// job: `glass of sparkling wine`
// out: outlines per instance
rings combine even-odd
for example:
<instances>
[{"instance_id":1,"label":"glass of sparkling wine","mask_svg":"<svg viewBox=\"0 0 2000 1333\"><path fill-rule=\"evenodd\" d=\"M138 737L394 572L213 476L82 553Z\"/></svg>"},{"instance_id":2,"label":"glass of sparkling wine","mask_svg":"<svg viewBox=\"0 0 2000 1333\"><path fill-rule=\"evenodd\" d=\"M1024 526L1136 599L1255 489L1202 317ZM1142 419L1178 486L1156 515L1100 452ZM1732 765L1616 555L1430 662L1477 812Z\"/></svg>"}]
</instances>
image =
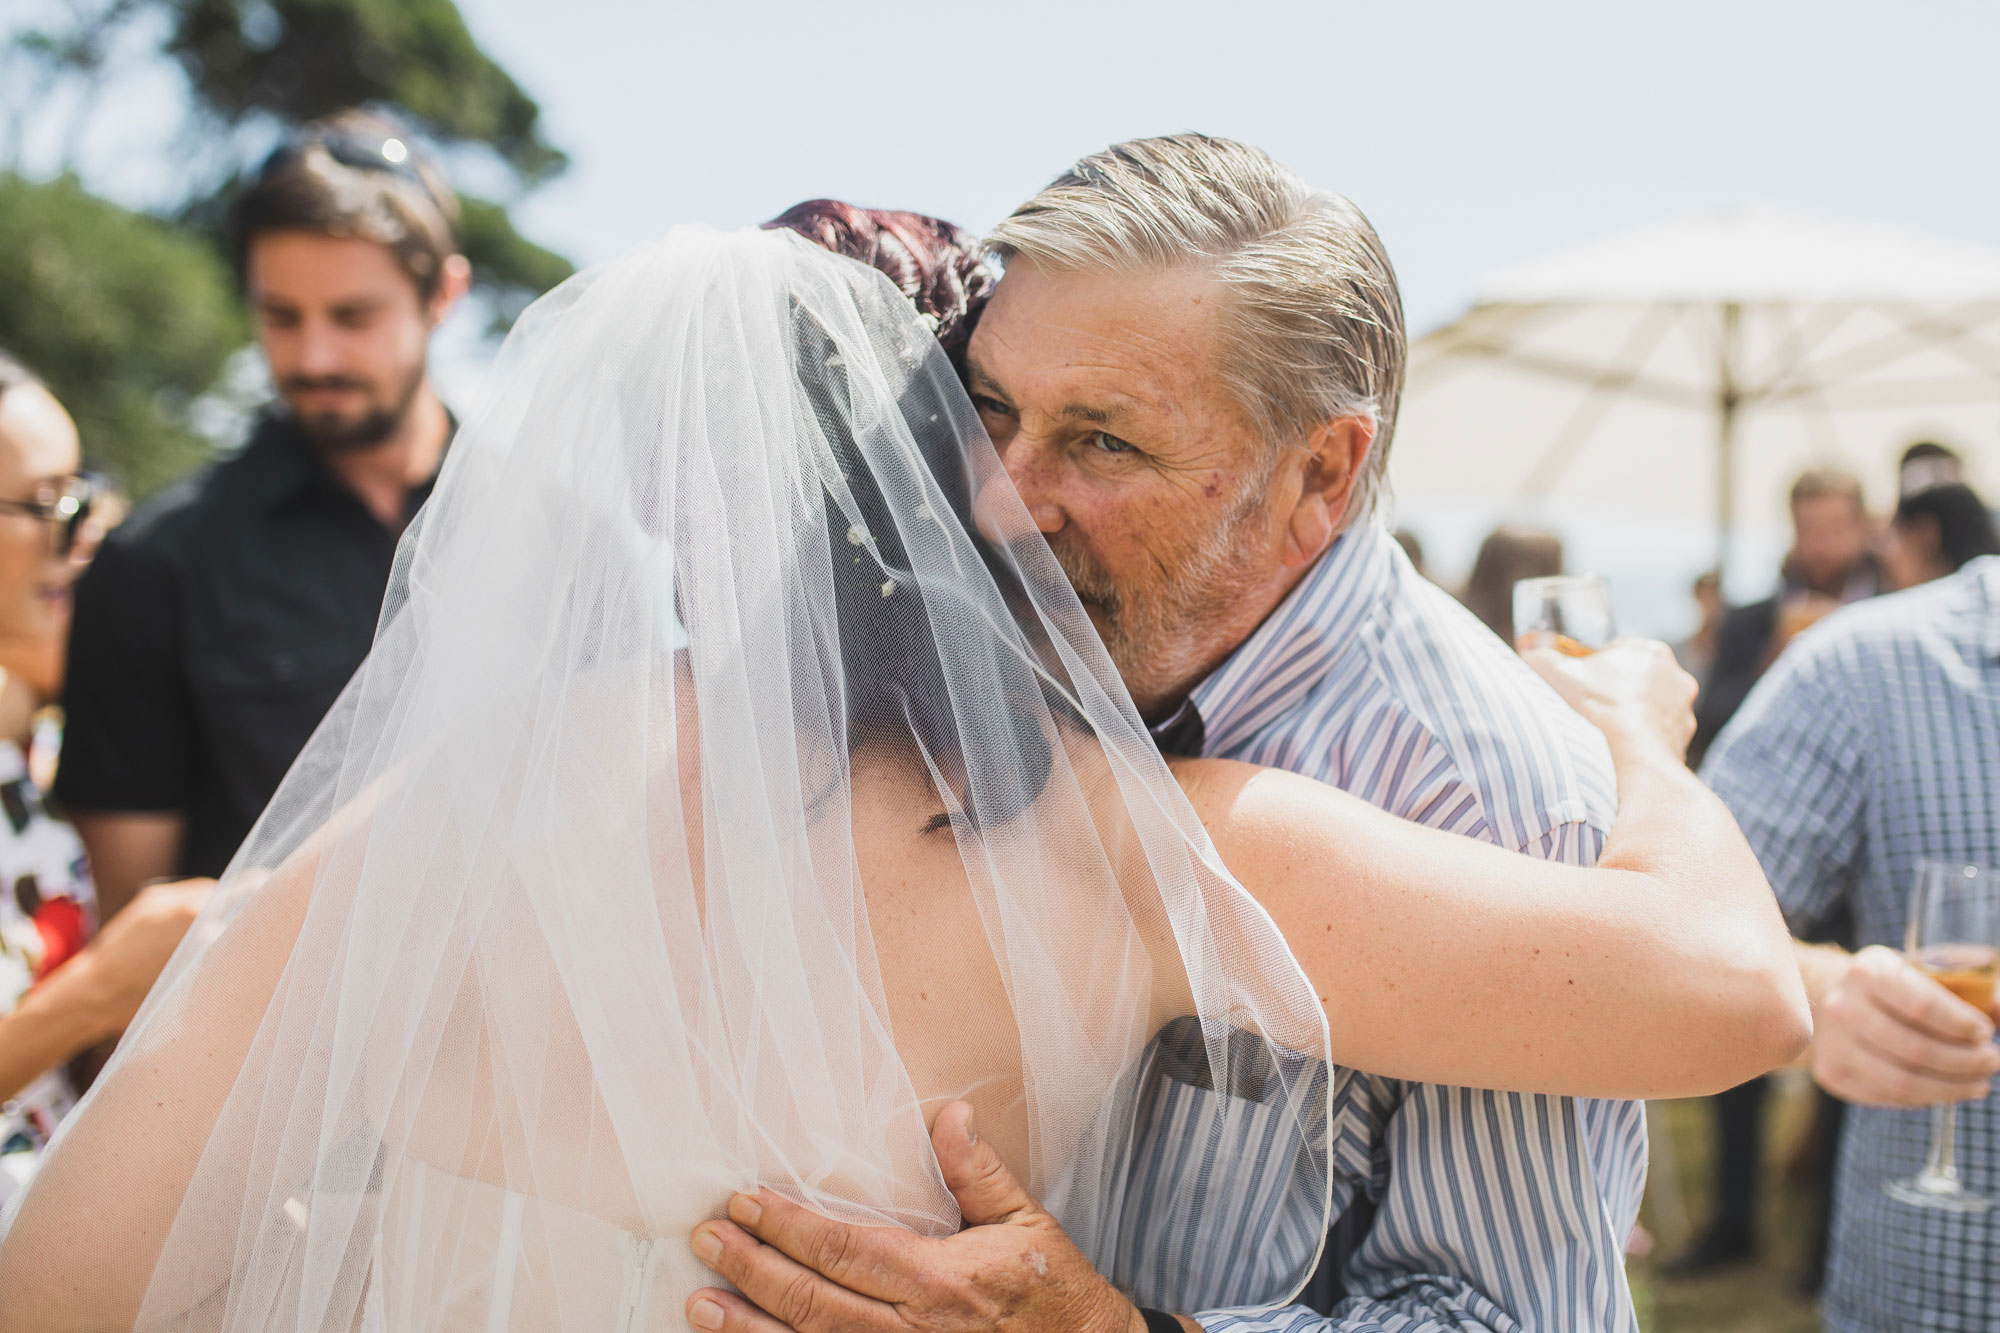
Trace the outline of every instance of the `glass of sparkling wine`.
<instances>
[{"instance_id":1,"label":"glass of sparkling wine","mask_svg":"<svg viewBox=\"0 0 2000 1333\"><path fill-rule=\"evenodd\" d=\"M1513 586L1513 618L1517 651L1546 646L1571 656L1587 656L1604 647L1616 636L1608 584L1600 577L1562 575L1521 580Z\"/></svg>"},{"instance_id":2,"label":"glass of sparkling wine","mask_svg":"<svg viewBox=\"0 0 2000 1333\"><path fill-rule=\"evenodd\" d=\"M1920 861L1905 948L1914 963L1960 999L1990 1013L2000 972L2000 873L1967 865ZM1915 1176L1889 1183L1886 1188L1891 1197L1913 1206L1956 1212L1978 1212L1991 1207L1993 1200L1966 1190L1958 1174L1955 1149L1956 1103L1946 1102L1935 1107L1927 1161Z\"/></svg>"}]
</instances>

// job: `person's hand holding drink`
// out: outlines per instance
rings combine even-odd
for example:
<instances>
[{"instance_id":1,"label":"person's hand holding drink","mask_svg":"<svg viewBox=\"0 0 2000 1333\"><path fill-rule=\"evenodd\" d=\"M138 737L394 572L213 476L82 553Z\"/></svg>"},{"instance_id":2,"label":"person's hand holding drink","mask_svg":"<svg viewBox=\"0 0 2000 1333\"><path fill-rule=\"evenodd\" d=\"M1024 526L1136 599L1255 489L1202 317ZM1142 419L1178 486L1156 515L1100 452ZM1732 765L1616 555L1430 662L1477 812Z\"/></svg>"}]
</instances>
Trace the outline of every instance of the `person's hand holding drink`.
<instances>
[{"instance_id":1,"label":"person's hand holding drink","mask_svg":"<svg viewBox=\"0 0 2000 1333\"><path fill-rule=\"evenodd\" d=\"M1630 638L1613 640L1599 649L1580 655L1559 642L1522 648L1523 659L1558 691L1567 703L1603 732L1615 752L1632 743L1663 745L1677 763L1683 762L1695 725L1693 709L1697 683L1678 665L1669 646L1656 640Z\"/></svg>"},{"instance_id":2,"label":"person's hand holding drink","mask_svg":"<svg viewBox=\"0 0 2000 1333\"><path fill-rule=\"evenodd\" d=\"M1585 657L1607 646L1617 634L1608 585L1602 578L1590 575L1560 575L1520 580L1513 587L1513 619L1516 649L1523 652L1544 647L1573 657Z\"/></svg>"},{"instance_id":3,"label":"person's hand holding drink","mask_svg":"<svg viewBox=\"0 0 2000 1333\"><path fill-rule=\"evenodd\" d=\"M2000 979L2000 876L1975 866L1925 861L1920 862L1907 937L1908 957L1935 985L1955 998L1958 1016L1992 1018L1996 979ZM1959 1177L1955 1151L1956 1097L1935 1106L1930 1147L1924 1165L1914 1176L1892 1182L1886 1187L1892 1198L1913 1206L1960 1212L1985 1211L1994 1200L1966 1188ZM1980 1053L1988 1056L1986 1078L1991 1080L1991 1047ZM1990 1041L1992 1028L1986 1025L1980 1035Z\"/></svg>"}]
</instances>

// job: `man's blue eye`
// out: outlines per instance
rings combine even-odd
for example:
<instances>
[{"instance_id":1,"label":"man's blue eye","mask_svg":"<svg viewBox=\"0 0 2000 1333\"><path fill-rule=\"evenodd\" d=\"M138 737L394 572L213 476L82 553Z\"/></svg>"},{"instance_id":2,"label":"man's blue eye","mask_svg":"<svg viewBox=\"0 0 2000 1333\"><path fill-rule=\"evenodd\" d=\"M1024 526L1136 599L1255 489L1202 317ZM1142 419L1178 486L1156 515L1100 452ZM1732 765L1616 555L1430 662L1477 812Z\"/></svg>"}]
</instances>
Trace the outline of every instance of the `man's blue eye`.
<instances>
[{"instance_id":1,"label":"man's blue eye","mask_svg":"<svg viewBox=\"0 0 2000 1333\"><path fill-rule=\"evenodd\" d=\"M1010 409L1004 404L993 398L982 395L972 395L972 402L977 410L998 415L1010 415Z\"/></svg>"},{"instance_id":2,"label":"man's blue eye","mask_svg":"<svg viewBox=\"0 0 2000 1333\"><path fill-rule=\"evenodd\" d=\"M1115 454L1132 453L1134 448L1131 444L1115 436L1100 431L1094 434L1094 441L1099 448L1105 452Z\"/></svg>"}]
</instances>

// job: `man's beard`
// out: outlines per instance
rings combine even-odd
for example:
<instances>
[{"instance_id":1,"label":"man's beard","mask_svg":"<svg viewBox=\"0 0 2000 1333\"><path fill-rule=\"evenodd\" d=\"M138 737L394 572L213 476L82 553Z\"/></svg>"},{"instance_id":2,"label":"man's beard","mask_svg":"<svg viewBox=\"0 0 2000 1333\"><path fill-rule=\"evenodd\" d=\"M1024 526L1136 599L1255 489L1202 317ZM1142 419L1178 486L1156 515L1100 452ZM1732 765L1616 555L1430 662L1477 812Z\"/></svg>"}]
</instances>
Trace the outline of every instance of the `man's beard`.
<instances>
[{"instance_id":1,"label":"man's beard","mask_svg":"<svg viewBox=\"0 0 2000 1333\"><path fill-rule=\"evenodd\" d=\"M413 372L390 407L373 404L357 417L347 418L330 414L306 414L297 407L298 396L313 389L347 389L368 392L369 382L342 376L292 376L279 386L300 429L314 446L331 453L361 452L377 447L392 436L406 420L424 380L424 367L420 364Z\"/></svg>"},{"instance_id":2,"label":"man's beard","mask_svg":"<svg viewBox=\"0 0 2000 1333\"><path fill-rule=\"evenodd\" d=\"M1216 610L1240 599L1254 581L1253 571L1241 557L1238 539L1264 501L1268 479L1247 488L1224 521L1173 569L1155 564L1159 575L1156 585L1138 592L1120 588L1094 557L1059 531L1047 537L1053 554L1087 610L1092 612L1110 657L1132 693L1143 701L1169 695L1193 683L1187 675L1200 668L1209 637L1201 628L1216 621Z\"/></svg>"}]
</instances>

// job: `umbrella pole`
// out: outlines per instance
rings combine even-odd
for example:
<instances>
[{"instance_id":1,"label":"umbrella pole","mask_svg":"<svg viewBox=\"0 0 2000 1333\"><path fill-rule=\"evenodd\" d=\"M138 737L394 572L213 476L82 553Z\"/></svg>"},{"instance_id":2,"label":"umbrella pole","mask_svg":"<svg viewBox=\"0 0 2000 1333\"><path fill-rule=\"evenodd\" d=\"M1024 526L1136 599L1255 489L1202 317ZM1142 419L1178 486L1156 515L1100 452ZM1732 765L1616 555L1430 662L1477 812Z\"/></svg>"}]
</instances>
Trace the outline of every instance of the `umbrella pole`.
<instances>
[{"instance_id":1,"label":"umbrella pole","mask_svg":"<svg viewBox=\"0 0 2000 1333\"><path fill-rule=\"evenodd\" d=\"M1737 352L1740 333L1741 304L1734 302L1722 304L1717 389L1717 514L1718 530L1716 568L1726 577L1732 547L1735 516L1735 467L1737 417L1741 403L1741 390L1737 376Z\"/></svg>"}]
</instances>

